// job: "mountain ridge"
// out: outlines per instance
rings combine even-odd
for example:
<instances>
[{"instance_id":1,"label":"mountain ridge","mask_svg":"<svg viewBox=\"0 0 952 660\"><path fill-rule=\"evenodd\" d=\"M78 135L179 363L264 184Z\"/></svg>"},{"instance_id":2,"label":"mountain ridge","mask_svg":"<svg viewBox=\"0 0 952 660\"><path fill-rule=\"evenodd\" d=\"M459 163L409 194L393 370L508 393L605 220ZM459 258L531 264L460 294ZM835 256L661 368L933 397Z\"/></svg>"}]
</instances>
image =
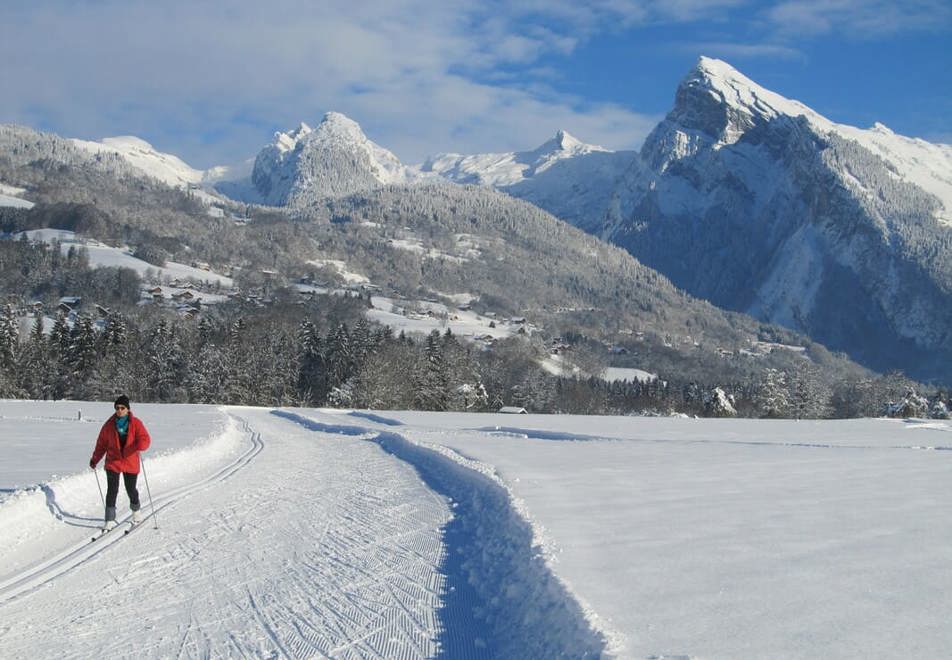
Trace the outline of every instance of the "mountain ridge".
<instances>
[{"instance_id":1,"label":"mountain ridge","mask_svg":"<svg viewBox=\"0 0 952 660\"><path fill-rule=\"evenodd\" d=\"M251 177L243 182L217 180L215 190L243 201L305 211L321 200L368 192L382 187L443 181L492 187L531 203L592 234L620 246L688 292L723 307L793 328L881 370L909 365L918 377L952 379L952 288L952 147L897 135L880 123L867 130L835 123L801 103L764 88L721 60L702 57L678 85L672 109L649 135L640 151L612 151L580 141L563 130L534 150L490 154L438 154L418 166L404 165L389 151L366 138L358 124L340 113L327 113L316 129L304 124L276 136L256 157Z\"/></svg>"}]
</instances>

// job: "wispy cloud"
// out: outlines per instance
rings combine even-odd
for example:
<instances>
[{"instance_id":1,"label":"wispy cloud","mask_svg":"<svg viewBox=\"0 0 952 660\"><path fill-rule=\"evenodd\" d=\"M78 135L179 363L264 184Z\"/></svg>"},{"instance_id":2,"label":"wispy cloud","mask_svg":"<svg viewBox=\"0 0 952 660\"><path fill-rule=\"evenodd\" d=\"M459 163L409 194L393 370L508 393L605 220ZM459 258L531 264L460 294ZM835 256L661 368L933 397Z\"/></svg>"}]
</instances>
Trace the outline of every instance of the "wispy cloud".
<instances>
[{"instance_id":1,"label":"wispy cloud","mask_svg":"<svg viewBox=\"0 0 952 660\"><path fill-rule=\"evenodd\" d=\"M0 9L0 118L91 139L119 133L137 134L201 167L251 156L276 130L316 121L329 109L344 112L362 124L369 136L412 163L440 150L475 151L532 148L563 127L582 139L616 149L637 146L658 118L615 103L598 103L564 92L558 63L570 61L579 48L606 34L632 34L659 24L720 25L766 21L775 38L734 38L744 30L731 30L702 44L698 51L729 57L795 58L799 52L789 34L885 29L886 22L920 30L930 12L946 21L940 0L892 3L876 0L857 9L843 0L790 0L756 12L746 0L487 0L477 3L466 0L233 0L224 4L208 0L95 0L3 0Z\"/></svg>"},{"instance_id":2,"label":"wispy cloud","mask_svg":"<svg viewBox=\"0 0 952 660\"><path fill-rule=\"evenodd\" d=\"M791 60L800 60L804 58L803 52L796 48L776 43L751 44L708 41L710 42L697 42L681 45L681 50L691 52L699 52L710 56L734 59L757 58L773 58Z\"/></svg>"},{"instance_id":3,"label":"wispy cloud","mask_svg":"<svg viewBox=\"0 0 952 660\"><path fill-rule=\"evenodd\" d=\"M281 0L265 3L249 0L224 4L175 0L160 3L110 0L93 3L50 1L29 4L15 0L0 9L0 58L21 64L0 69L0 120L44 125L68 135L97 138L119 132L136 133L203 166L248 155L269 139L271 130L317 120L330 108L352 115L381 143L396 150L400 157L411 162L437 150L504 148L526 148L564 126L587 140L622 147L637 143L646 133L650 118L613 105L585 105L581 99L552 93L542 98L533 87L547 78L534 75L535 65L545 54L567 55L612 16L629 16L639 11L634 3L598 3L581 11L568 2L508 9L506 3L430 2L426 0L380 0L372 2ZM509 68L525 68L520 77L488 85L484 75ZM543 11L560 19L551 25L535 24L528 18Z\"/></svg>"},{"instance_id":4,"label":"wispy cloud","mask_svg":"<svg viewBox=\"0 0 952 660\"><path fill-rule=\"evenodd\" d=\"M930 31L948 29L952 21L952 7L947 0L865 0L859 3L852 0L792 0L777 4L766 12L767 18L780 34L815 35L831 33L840 33L857 38L871 38L914 31Z\"/></svg>"}]
</instances>

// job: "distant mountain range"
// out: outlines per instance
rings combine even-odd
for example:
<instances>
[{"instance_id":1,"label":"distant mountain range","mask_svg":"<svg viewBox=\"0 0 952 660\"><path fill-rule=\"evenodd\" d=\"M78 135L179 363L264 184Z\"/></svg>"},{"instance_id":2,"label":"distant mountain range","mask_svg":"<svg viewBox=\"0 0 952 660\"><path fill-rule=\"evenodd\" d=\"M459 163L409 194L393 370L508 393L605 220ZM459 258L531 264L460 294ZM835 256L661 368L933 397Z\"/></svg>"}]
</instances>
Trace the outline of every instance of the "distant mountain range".
<instances>
[{"instance_id":1,"label":"distant mountain range","mask_svg":"<svg viewBox=\"0 0 952 660\"><path fill-rule=\"evenodd\" d=\"M328 113L315 129L305 124L276 138L243 167L199 171L135 138L117 138L98 143L73 142L88 152L115 152L141 171L172 185L198 187L248 203L302 210L325 198L364 193L388 186L439 182L492 187L527 201L584 230L621 247L689 293L768 322L785 325L877 369L902 368L918 378L952 381L952 147L899 136L880 124L865 130L831 122L806 106L761 87L722 61L702 57L677 88L674 106L637 152L615 152L581 142L563 130L533 151L471 155L439 154L418 165L403 165L393 153L369 140L354 121L338 113Z\"/></svg>"}]
</instances>

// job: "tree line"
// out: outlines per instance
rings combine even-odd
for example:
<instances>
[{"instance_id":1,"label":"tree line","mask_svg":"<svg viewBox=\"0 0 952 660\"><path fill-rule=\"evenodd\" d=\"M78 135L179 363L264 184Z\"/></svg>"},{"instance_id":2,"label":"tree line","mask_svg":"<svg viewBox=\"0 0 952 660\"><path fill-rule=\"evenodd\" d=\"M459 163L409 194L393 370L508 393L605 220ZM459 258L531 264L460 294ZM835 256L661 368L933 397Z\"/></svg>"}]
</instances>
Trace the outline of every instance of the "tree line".
<instances>
[{"instance_id":1,"label":"tree line","mask_svg":"<svg viewBox=\"0 0 952 660\"><path fill-rule=\"evenodd\" d=\"M948 392L934 391L929 400L915 392L909 381L898 374L842 382L830 388L807 368L795 373L768 369L765 378L747 382L707 383L669 379L610 382L591 376L558 377L539 367L545 351L541 343L521 334L499 341L488 350L445 331L411 337L365 320L362 300L328 297L317 305L278 304L267 316L235 304L196 320L150 309L127 315L114 311L97 320L88 314L59 314L47 330L42 313L36 312L28 335L21 337L14 305L4 305L0 319L0 398L111 400L120 392L142 402L199 403L274 406L319 406L446 411L494 411L505 405L525 407L529 412L614 415L682 413L686 415L807 418L875 416L885 413L922 416L948 409Z\"/></svg>"}]
</instances>

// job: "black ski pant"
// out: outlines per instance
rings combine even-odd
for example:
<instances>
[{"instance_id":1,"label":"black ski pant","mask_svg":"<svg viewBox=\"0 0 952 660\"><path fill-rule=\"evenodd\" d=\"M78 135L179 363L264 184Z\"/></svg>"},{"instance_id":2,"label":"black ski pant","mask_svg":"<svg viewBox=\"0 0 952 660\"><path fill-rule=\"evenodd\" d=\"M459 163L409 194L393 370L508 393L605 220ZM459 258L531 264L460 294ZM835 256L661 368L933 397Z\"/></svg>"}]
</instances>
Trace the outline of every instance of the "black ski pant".
<instances>
[{"instance_id":1,"label":"black ski pant","mask_svg":"<svg viewBox=\"0 0 952 660\"><path fill-rule=\"evenodd\" d=\"M125 489L130 501L130 509L136 511L140 509L140 502L139 495L136 485L138 474L122 473ZM120 473L109 470L106 470L107 482L106 507L115 509L119 488L119 481Z\"/></svg>"}]
</instances>

